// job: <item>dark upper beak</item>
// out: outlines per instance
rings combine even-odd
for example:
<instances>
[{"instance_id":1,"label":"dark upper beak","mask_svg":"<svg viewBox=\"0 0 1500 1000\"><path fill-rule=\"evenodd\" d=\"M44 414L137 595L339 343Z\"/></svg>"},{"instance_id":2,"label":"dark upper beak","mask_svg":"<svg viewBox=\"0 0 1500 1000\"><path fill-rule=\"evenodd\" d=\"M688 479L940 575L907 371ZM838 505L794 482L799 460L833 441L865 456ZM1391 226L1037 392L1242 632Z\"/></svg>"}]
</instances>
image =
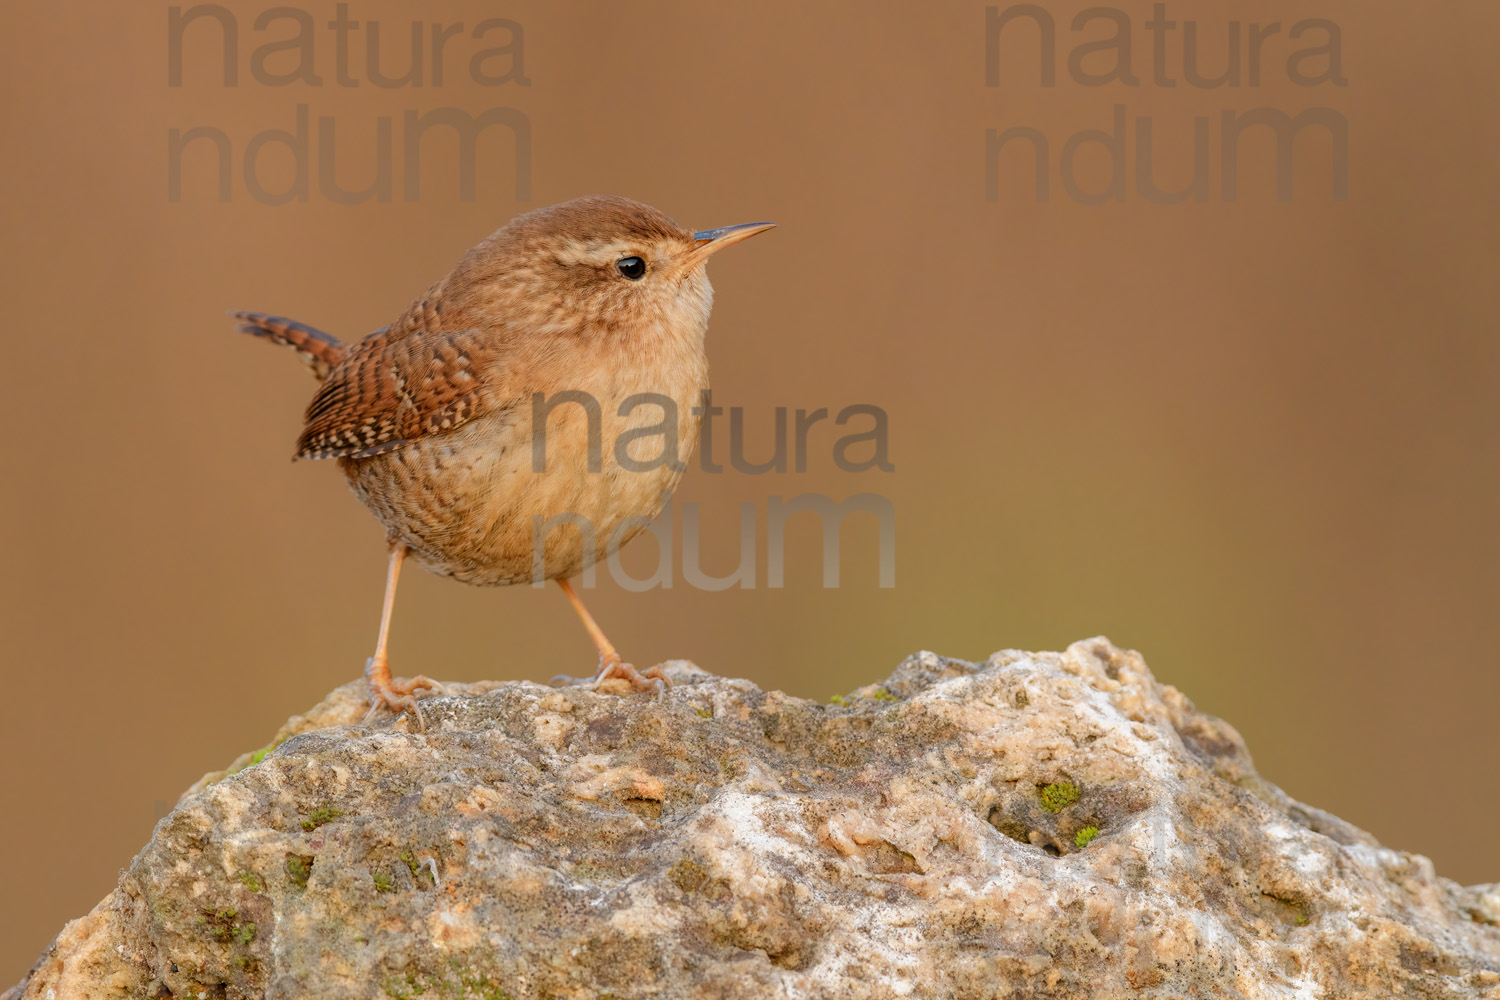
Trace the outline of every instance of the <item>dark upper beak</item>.
<instances>
[{"instance_id":1,"label":"dark upper beak","mask_svg":"<svg viewBox=\"0 0 1500 1000\"><path fill-rule=\"evenodd\" d=\"M747 239L774 227L775 223L763 222L755 222L701 231L693 233L698 248L693 255L696 260L702 260L724 248Z\"/></svg>"}]
</instances>

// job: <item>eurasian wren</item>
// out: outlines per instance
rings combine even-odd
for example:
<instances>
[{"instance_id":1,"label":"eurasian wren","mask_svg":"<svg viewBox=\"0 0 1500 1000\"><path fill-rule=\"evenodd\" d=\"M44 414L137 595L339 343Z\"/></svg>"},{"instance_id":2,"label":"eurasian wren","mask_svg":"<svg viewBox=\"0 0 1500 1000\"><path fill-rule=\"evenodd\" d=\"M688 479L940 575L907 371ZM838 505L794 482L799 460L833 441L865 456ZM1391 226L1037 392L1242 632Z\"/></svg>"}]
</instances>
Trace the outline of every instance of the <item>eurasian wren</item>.
<instances>
[{"instance_id":1,"label":"eurasian wren","mask_svg":"<svg viewBox=\"0 0 1500 1000\"><path fill-rule=\"evenodd\" d=\"M406 556L434 573L481 586L556 579L600 650L595 683L618 675L639 689L662 689L667 680L655 667L641 673L623 661L567 580L639 532L677 482L698 438L697 403L708 385L705 338L713 296L705 265L715 252L772 227L765 222L697 232L685 230L654 208L623 198L594 195L523 214L484 239L391 325L348 343L292 320L237 311L241 330L294 348L322 382L307 410L296 458L337 459L353 491L387 529L390 559L377 646L366 664L372 714L382 706L422 716L416 698L438 686L429 678L392 679L386 644L398 575ZM616 452L620 435L659 425L675 415L677 453L649 463ZM570 526L543 533L537 546L539 524Z\"/></svg>"}]
</instances>

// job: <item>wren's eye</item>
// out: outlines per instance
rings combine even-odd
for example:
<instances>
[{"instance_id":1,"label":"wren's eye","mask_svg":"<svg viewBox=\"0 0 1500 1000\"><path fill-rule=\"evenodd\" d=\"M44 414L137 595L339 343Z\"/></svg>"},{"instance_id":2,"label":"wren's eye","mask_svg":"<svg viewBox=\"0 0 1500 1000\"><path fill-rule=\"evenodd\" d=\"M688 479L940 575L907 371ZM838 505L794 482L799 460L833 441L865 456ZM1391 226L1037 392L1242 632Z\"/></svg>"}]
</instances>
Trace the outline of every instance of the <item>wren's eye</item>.
<instances>
[{"instance_id":1,"label":"wren's eye","mask_svg":"<svg viewBox=\"0 0 1500 1000\"><path fill-rule=\"evenodd\" d=\"M642 279L646 271L646 262L638 256L631 256L619 260L616 264L617 269L621 275L633 281Z\"/></svg>"}]
</instances>

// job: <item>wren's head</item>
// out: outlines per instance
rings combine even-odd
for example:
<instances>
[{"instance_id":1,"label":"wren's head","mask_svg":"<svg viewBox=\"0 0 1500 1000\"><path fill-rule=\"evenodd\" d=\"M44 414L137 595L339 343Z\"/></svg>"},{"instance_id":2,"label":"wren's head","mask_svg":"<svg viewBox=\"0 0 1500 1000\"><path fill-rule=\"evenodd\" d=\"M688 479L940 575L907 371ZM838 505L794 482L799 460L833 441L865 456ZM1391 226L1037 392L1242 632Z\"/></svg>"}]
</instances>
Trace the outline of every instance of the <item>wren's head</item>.
<instances>
[{"instance_id":1,"label":"wren's head","mask_svg":"<svg viewBox=\"0 0 1500 1000\"><path fill-rule=\"evenodd\" d=\"M772 227L771 223L755 223L697 232L684 229L663 213L647 205L621 197L587 196L518 216L472 249L445 282L444 294L467 310L499 318L504 325L527 333L607 338L645 348L656 341L703 339L714 294L706 273L707 260L717 251Z\"/></svg>"}]
</instances>

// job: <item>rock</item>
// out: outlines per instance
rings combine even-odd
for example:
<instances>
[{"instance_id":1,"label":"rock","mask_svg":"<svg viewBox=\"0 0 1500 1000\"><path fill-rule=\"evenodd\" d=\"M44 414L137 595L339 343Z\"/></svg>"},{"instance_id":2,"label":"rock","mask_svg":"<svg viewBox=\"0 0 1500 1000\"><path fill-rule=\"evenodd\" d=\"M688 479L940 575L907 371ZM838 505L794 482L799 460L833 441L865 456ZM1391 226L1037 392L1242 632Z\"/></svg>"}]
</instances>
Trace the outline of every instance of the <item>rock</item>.
<instances>
[{"instance_id":1,"label":"rock","mask_svg":"<svg viewBox=\"0 0 1500 1000\"><path fill-rule=\"evenodd\" d=\"M1239 734L1152 677L1141 657L1096 638L1058 653L999 652L980 665L918 653L885 680L827 706L714 676L682 661L665 666L677 685L663 700L521 683L454 685L455 694L426 702L426 733L405 718L362 724L361 685L347 685L286 727L271 749L189 789L103 903L66 927L26 980L3 999L121 997L703 998L1300 997L1500 997L1500 887L1465 888L1436 876L1428 859L1388 849L1342 820L1296 802L1257 775Z\"/></svg>"}]
</instances>

